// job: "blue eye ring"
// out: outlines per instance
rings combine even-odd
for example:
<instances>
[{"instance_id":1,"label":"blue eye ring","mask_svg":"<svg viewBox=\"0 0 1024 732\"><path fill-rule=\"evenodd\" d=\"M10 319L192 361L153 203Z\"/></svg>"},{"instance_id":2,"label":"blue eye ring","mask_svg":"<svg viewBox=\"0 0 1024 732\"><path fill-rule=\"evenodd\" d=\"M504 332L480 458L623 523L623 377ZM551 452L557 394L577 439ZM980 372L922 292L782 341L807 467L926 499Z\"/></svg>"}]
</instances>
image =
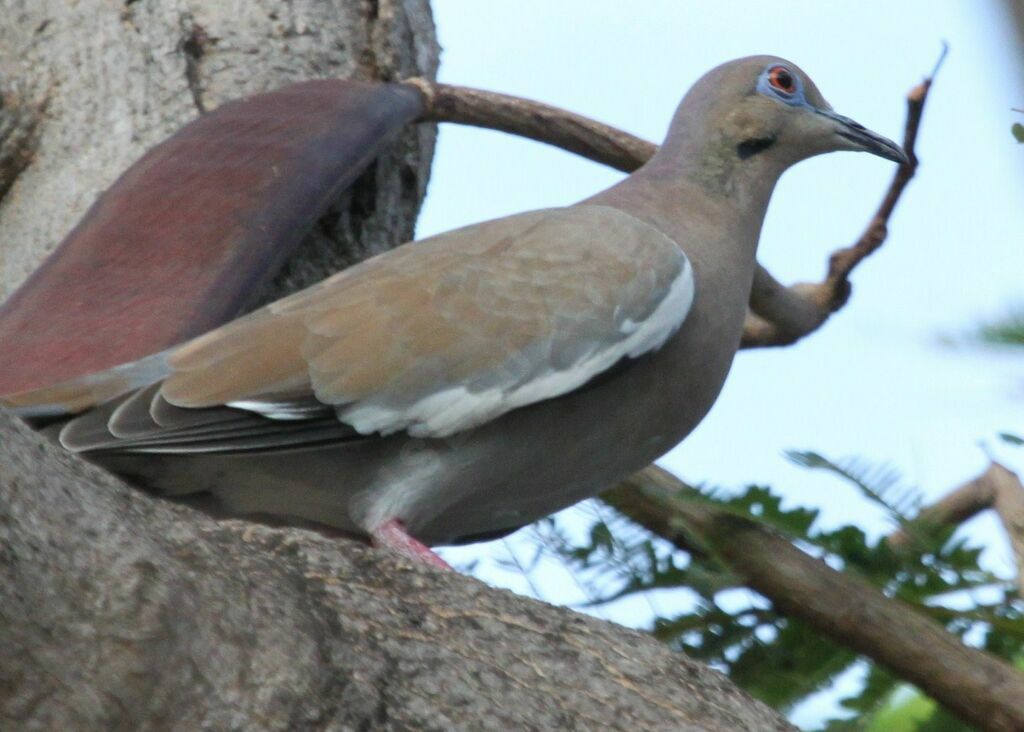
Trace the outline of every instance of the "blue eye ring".
<instances>
[{"instance_id":1,"label":"blue eye ring","mask_svg":"<svg viewBox=\"0 0 1024 732\"><path fill-rule=\"evenodd\" d=\"M765 69L758 81L757 89L760 93L774 97L787 104L797 106L805 104L802 83L798 75L782 64L774 64Z\"/></svg>"}]
</instances>

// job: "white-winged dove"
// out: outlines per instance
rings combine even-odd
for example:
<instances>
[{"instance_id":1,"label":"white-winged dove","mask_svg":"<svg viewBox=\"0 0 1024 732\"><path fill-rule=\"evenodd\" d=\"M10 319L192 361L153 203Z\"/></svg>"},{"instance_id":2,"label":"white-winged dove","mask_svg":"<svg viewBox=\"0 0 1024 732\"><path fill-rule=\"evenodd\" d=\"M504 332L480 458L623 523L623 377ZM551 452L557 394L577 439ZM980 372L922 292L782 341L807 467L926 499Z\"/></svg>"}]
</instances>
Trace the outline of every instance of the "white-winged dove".
<instances>
[{"instance_id":1,"label":"white-winged dove","mask_svg":"<svg viewBox=\"0 0 1024 732\"><path fill-rule=\"evenodd\" d=\"M785 169L804 158L836 150L864 150L894 161L906 160L898 145L833 112L810 79L795 64L760 55L733 61L711 70L684 96L660 150L649 163L623 181L573 206L524 213L463 228L392 250L175 348L124 366L0 400L25 416L76 414L58 433L63 445L141 485L167 495L211 494L227 512L307 521L409 548L499 536L593 494L651 462L684 438L713 406L739 344L763 217L775 183Z\"/></svg>"}]
</instances>

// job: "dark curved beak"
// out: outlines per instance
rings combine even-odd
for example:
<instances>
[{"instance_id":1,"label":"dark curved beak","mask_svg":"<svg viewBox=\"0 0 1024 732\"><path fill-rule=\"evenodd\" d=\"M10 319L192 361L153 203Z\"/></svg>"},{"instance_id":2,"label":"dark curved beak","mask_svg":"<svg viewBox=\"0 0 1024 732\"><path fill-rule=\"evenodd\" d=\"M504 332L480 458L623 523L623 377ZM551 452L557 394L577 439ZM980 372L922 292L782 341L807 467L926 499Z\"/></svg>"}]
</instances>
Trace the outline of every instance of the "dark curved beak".
<instances>
[{"instance_id":1,"label":"dark curved beak","mask_svg":"<svg viewBox=\"0 0 1024 732\"><path fill-rule=\"evenodd\" d=\"M889 160L902 164L908 163L909 159L903 149L894 142L868 129L851 119L828 110L818 109L816 111L834 122L836 134L852 143L856 149L868 152Z\"/></svg>"}]
</instances>

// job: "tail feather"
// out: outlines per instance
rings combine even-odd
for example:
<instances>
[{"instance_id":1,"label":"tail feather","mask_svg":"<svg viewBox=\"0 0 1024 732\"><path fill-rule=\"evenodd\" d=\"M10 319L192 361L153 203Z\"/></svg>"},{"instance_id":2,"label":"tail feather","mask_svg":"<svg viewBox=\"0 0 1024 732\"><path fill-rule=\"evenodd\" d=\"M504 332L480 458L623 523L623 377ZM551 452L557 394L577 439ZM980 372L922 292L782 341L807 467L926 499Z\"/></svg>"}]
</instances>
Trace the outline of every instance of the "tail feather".
<instances>
[{"instance_id":1,"label":"tail feather","mask_svg":"<svg viewBox=\"0 0 1024 732\"><path fill-rule=\"evenodd\" d=\"M149 434L158 431L160 427L151 414L150 407L160 388L161 383L157 382L147 387L137 390L121 402L115 411L109 417L107 428L111 435L117 438L132 438Z\"/></svg>"},{"instance_id":2,"label":"tail feather","mask_svg":"<svg viewBox=\"0 0 1024 732\"><path fill-rule=\"evenodd\" d=\"M58 433L59 442L67 449L73 452L82 452L107 446L116 443L117 439L111 433L108 426L111 416L131 394L112 399L89 410L65 423Z\"/></svg>"}]
</instances>

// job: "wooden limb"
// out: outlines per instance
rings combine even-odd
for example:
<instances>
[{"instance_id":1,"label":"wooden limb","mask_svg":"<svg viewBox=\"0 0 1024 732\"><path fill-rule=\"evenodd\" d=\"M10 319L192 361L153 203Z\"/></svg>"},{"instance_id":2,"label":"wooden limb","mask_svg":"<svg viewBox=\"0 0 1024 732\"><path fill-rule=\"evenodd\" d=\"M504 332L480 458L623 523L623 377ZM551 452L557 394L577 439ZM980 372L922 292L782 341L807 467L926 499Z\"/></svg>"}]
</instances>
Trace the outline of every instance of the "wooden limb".
<instances>
[{"instance_id":1,"label":"wooden limb","mask_svg":"<svg viewBox=\"0 0 1024 732\"><path fill-rule=\"evenodd\" d=\"M923 523L942 526L962 524L987 509L995 510L1008 537L1014 556L1018 594L1024 593L1024 485L1016 474L997 462L992 462L983 473L952 490L943 497L920 512L917 519ZM891 547L898 549L909 545L913 539L901 529L885 539Z\"/></svg>"},{"instance_id":2,"label":"wooden limb","mask_svg":"<svg viewBox=\"0 0 1024 732\"><path fill-rule=\"evenodd\" d=\"M664 537L686 550L696 544L714 553L750 587L770 599L778 610L802 621L833 640L868 657L919 688L957 716L980 729L1006 731L1024 729L1024 675L992 655L965 645L936 622L908 606L885 596L881 591L856 577L831 569L825 562L807 555L785 538L755 522L679 497L679 491L693 490L661 468L652 465L631 478L636 493L628 517L659 516L654 528L669 528Z\"/></svg>"},{"instance_id":3,"label":"wooden limb","mask_svg":"<svg viewBox=\"0 0 1024 732\"><path fill-rule=\"evenodd\" d=\"M822 325L830 313L813 298L813 291L818 285L796 285L788 287L777 280L764 267L758 266L755 272L750 299L750 306L744 327L743 345L765 344L774 339L779 339L783 333L795 340L799 338L798 334L809 334Z\"/></svg>"},{"instance_id":4,"label":"wooden limb","mask_svg":"<svg viewBox=\"0 0 1024 732\"><path fill-rule=\"evenodd\" d=\"M551 105L509 95L458 86L436 83L418 77L404 82L417 88L425 97L425 110L420 120L426 122L448 122L497 130L552 145L624 172L633 172L653 156L657 149L656 145L618 129Z\"/></svg>"},{"instance_id":5,"label":"wooden limb","mask_svg":"<svg viewBox=\"0 0 1024 732\"><path fill-rule=\"evenodd\" d=\"M827 275L821 283L801 283L787 287L778 282L767 270L758 264L742 343L742 347L759 347L790 344L815 331L836 311L844 305L850 294L849 276L858 264L880 247L886 236L886 224L918 164L914 146L925 102L935 72L912 90L907 97L908 109L904 144L910 160L899 167L880 206L855 244L835 251L830 257ZM552 145L625 172L632 172L649 160L657 149L656 145L618 129L550 105L508 95L433 82L418 78L403 82L421 91L424 98L423 122L450 122L499 130Z\"/></svg>"},{"instance_id":6,"label":"wooden limb","mask_svg":"<svg viewBox=\"0 0 1024 732\"><path fill-rule=\"evenodd\" d=\"M672 511L666 511L661 501L655 500L651 496L674 493L690 488L669 472L654 464L623 481L616 486L601 493L600 500L648 531L672 544L677 548L698 557L704 557L708 554L686 526L679 523L678 518Z\"/></svg>"},{"instance_id":7,"label":"wooden limb","mask_svg":"<svg viewBox=\"0 0 1024 732\"><path fill-rule=\"evenodd\" d=\"M994 486L996 471L1005 470L1000 464L992 463L985 472L953 489L937 501L921 510L916 518L920 522L934 526L957 525L964 523L983 511L992 508L994 502L995 490ZM895 550L911 545L913 538L901 529L886 537L887 543Z\"/></svg>"},{"instance_id":8,"label":"wooden limb","mask_svg":"<svg viewBox=\"0 0 1024 732\"><path fill-rule=\"evenodd\" d=\"M1008 536L1016 565L1018 595L1024 595L1024 485L1016 474L994 462L990 470L994 493L993 507L1001 522Z\"/></svg>"}]
</instances>

